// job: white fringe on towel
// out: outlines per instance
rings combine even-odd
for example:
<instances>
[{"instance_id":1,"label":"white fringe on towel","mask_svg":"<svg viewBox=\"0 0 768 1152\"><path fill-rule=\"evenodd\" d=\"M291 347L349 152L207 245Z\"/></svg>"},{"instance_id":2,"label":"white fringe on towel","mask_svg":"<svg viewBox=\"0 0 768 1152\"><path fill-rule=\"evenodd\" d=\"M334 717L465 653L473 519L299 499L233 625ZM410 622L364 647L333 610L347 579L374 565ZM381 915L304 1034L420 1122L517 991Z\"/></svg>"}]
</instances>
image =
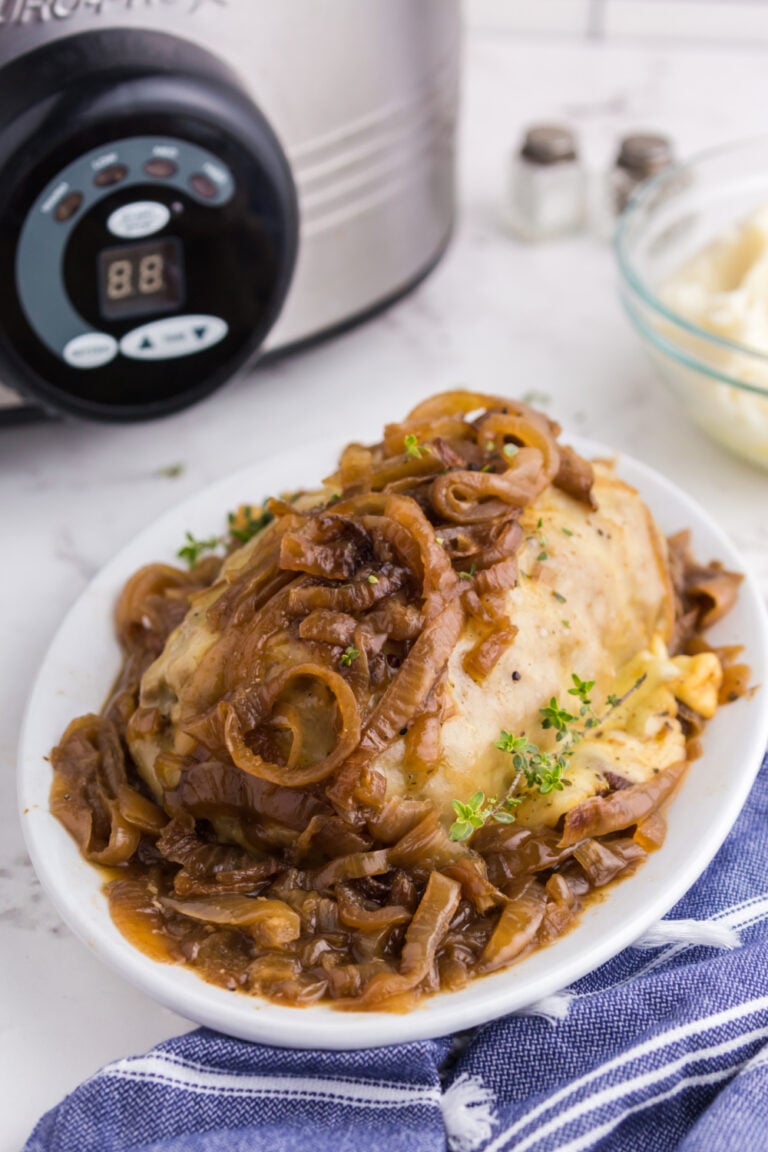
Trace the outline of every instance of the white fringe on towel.
<instances>
[{"instance_id":1,"label":"white fringe on towel","mask_svg":"<svg viewBox=\"0 0 768 1152\"><path fill-rule=\"evenodd\" d=\"M514 1012L513 1015L522 1016L539 1016L547 1019L552 1025L567 1017L571 1004L576 995L568 990L564 990L541 999L525 1007Z\"/></svg>"},{"instance_id":2,"label":"white fringe on towel","mask_svg":"<svg viewBox=\"0 0 768 1152\"><path fill-rule=\"evenodd\" d=\"M450 1152L472 1152L489 1139L496 1120L493 1111L494 1096L479 1077L461 1074L442 1096L441 1104Z\"/></svg>"},{"instance_id":3,"label":"white fringe on towel","mask_svg":"<svg viewBox=\"0 0 768 1152\"><path fill-rule=\"evenodd\" d=\"M662 920L650 928L632 947L639 949L650 950L670 945L698 945L731 950L740 946L741 942L739 934L735 929L726 924L713 921L700 921L692 919Z\"/></svg>"}]
</instances>

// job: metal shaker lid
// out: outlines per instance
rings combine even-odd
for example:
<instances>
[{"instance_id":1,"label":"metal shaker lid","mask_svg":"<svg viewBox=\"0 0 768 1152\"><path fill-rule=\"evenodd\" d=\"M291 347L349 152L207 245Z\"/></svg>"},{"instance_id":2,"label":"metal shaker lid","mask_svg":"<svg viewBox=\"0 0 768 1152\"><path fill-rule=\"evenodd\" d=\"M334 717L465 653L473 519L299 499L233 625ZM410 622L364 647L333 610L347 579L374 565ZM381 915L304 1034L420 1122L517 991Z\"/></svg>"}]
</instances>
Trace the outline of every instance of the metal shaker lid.
<instances>
[{"instance_id":1,"label":"metal shaker lid","mask_svg":"<svg viewBox=\"0 0 768 1152\"><path fill-rule=\"evenodd\" d=\"M552 124L532 126L527 130L521 150L521 155L532 162L542 165L550 165L575 160L577 156L577 148L575 134L567 127Z\"/></svg>"},{"instance_id":2,"label":"metal shaker lid","mask_svg":"<svg viewBox=\"0 0 768 1152\"><path fill-rule=\"evenodd\" d=\"M639 133L626 136L622 139L616 164L638 177L645 178L660 171L673 161L673 148L669 138L660 134Z\"/></svg>"}]
</instances>

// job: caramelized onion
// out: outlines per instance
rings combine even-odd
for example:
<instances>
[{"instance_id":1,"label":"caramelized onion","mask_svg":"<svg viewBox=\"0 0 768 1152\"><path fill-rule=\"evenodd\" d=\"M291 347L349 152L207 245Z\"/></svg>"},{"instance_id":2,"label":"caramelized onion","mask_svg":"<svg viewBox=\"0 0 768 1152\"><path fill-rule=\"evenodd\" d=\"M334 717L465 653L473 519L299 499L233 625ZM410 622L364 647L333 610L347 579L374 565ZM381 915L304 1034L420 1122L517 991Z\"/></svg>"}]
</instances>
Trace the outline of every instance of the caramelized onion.
<instances>
[{"instance_id":1,"label":"caramelized onion","mask_svg":"<svg viewBox=\"0 0 768 1152\"><path fill-rule=\"evenodd\" d=\"M415 605L409 604L396 597L388 597L386 601L368 615L367 620L370 628L375 632L384 633L390 640L412 642L418 637L424 622L422 613Z\"/></svg>"},{"instance_id":2,"label":"caramelized onion","mask_svg":"<svg viewBox=\"0 0 768 1152\"><path fill-rule=\"evenodd\" d=\"M641 845L633 841L604 843L596 839L589 839L579 843L574 850L574 857L582 867L593 887L600 888L611 882L627 869L629 865L644 857L645 853Z\"/></svg>"},{"instance_id":3,"label":"caramelized onion","mask_svg":"<svg viewBox=\"0 0 768 1152\"><path fill-rule=\"evenodd\" d=\"M356 853L332 861L315 875L315 881L318 889L326 889L340 880L356 879L383 874L389 871L391 867L389 852L386 848L366 853Z\"/></svg>"},{"instance_id":4,"label":"caramelized onion","mask_svg":"<svg viewBox=\"0 0 768 1152\"><path fill-rule=\"evenodd\" d=\"M503 415L511 414L523 417L532 417L544 419L553 431L557 428L550 420L522 401L498 396L461 389L457 389L434 395L416 406L409 414L403 426L425 423L448 416L468 418L473 414L497 412Z\"/></svg>"},{"instance_id":5,"label":"caramelized onion","mask_svg":"<svg viewBox=\"0 0 768 1152\"><path fill-rule=\"evenodd\" d=\"M371 450L360 444L353 443L348 445L343 451L341 456L338 477L338 482L346 493L352 493L358 490L363 491L367 490L370 486L373 469L373 454Z\"/></svg>"},{"instance_id":6,"label":"caramelized onion","mask_svg":"<svg viewBox=\"0 0 768 1152\"><path fill-rule=\"evenodd\" d=\"M330 610L340 613L360 613L369 611L374 605L402 587L406 580L406 573L401 569L390 566L389 570L379 571L375 584L370 583L367 578L341 586L309 585L300 586L291 590L288 603L290 611L297 615L316 610Z\"/></svg>"},{"instance_id":7,"label":"caramelized onion","mask_svg":"<svg viewBox=\"0 0 768 1152\"><path fill-rule=\"evenodd\" d=\"M664 816L660 811L656 811L637 825L633 838L646 852L655 851L662 846L666 838L667 824Z\"/></svg>"},{"instance_id":8,"label":"caramelized onion","mask_svg":"<svg viewBox=\"0 0 768 1152\"><path fill-rule=\"evenodd\" d=\"M706 569L695 568L688 573L686 584L686 596L698 604L698 626L702 629L708 629L725 616L733 607L737 599L739 587L744 578L741 574L728 572L718 566L713 565Z\"/></svg>"},{"instance_id":9,"label":"caramelized onion","mask_svg":"<svg viewBox=\"0 0 768 1152\"><path fill-rule=\"evenodd\" d=\"M750 693L751 667L743 663L728 664L724 669L723 680L719 693L719 704L730 703Z\"/></svg>"},{"instance_id":10,"label":"caramelized onion","mask_svg":"<svg viewBox=\"0 0 768 1152\"><path fill-rule=\"evenodd\" d=\"M561 846L567 847L589 837L597 837L628 828L647 819L667 800L682 778L688 762L682 760L670 766L648 781L625 788L606 797L594 796L583 801L567 813L562 837L560 841Z\"/></svg>"},{"instance_id":11,"label":"caramelized onion","mask_svg":"<svg viewBox=\"0 0 768 1152\"><path fill-rule=\"evenodd\" d=\"M474 681L481 683L490 674L502 656L514 642L518 633L518 628L514 625L507 623L501 625L488 636L479 641L476 645L465 654L462 664L465 671Z\"/></svg>"},{"instance_id":12,"label":"caramelized onion","mask_svg":"<svg viewBox=\"0 0 768 1152\"><path fill-rule=\"evenodd\" d=\"M376 1007L395 995L411 990L423 980L434 962L437 949L448 928L459 903L461 891L458 883L439 872L431 872L423 898L408 927L402 952L399 973L382 973L373 977L355 1006L363 1008Z\"/></svg>"},{"instance_id":13,"label":"caramelized onion","mask_svg":"<svg viewBox=\"0 0 768 1152\"><path fill-rule=\"evenodd\" d=\"M406 924L411 920L412 914L408 908L394 904L389 904L382 907L368 909L364 907L358 895L347 884L337 884L335 891L341 921L348 927L358 929L364 932L378 931L382 929L390 929L399 925Z\"/></svg>"},{"instance_id":14,"label":"caramelized onion","mask_svg":"<svg viewBox=\"0 0 768 1152\"><path fill-rule=\"evenodd\" d=\"M300 861L310 854L315 855L320 854L325 857L333 859L342 856L366 852L371 846L370 839L352 829L339 818L334 815L318 815L313 817L293 844L293 856L295 860Z\"/></svg>"},{"instance_id":15,"label":"caramelized onion","mask_svg":"<svg viewBox=\"0 0 768 1152\"><path fill-rule=\"evenodd\" d=\"M423 706L457 641L462 623L462 613L459 601L454 599L425 627L402 666L397 677L387 689L365 725L356 748L329 789L328 796L342 811L348 810L351 798L364 770L374 756L390 744L408 722Z\"/></svg>"},{"instance_id":16,"label":"caramelized onion","mask_svg":"<svg viewBox=\"0 0 768 1152\"><path fill-rule=\"evenodd\" d=\"M181 866L174 879L174 887L178 895L200 895L231 891L236 883L240 891L245 884L247 891L251 891L265 879L279 870L277 862L269 857L258 857L253 853L234 846L206 841L198 833L193 819L185 813L176 815L166 827L157 842L156 848L162 857Z\"/></svg>"},{"instance_id":17,"label":"caramelized onion","mask_svg":"<svg viewBox=\"0 0 768 1152\"><path fill-rule=\"evenodd\" d=\"M171 809L181 809L198 818L211 819L221 815L263 816L300 831L316 816L329 813L330 809L317 796L291 787L282 787L241 771L236 766L215 761L193 762L182 770L176 789L167 793L166 802Z\"/></svg>"},{"instance_id":18,"label":"caramelized onion","mask_svg":"<svg viewBox=\"0 0 768 1152\"><path fill-rule=\"evenodd\" d=\"M516 586L518 575L518 564L516 556L510 556L485 568L478 572L475 578L475 589L478 595L487 597L501 593L505 594Z\"/></svg>"},{"instance_id":19,"label":"caramelized onion","mask_svg":"<svg viewBox=\"0 0 768 1152\"><path fill-rule=\"evenodd\" d=\"M496 413L490 415L478 425L478 442L494 441L502 457L507 443L527 449L536 449L540 453L543 463L539 481L541 491L554 480L560 470L560 451L547 419L529 408L526 412L502 414ZM512 456L507 469L513 473L519 469L519 452Z\"/></svg>"},{"instance_id":20,"label":"caramelized onion","mask_svg":"<svg viewBox=\"0 0 768 1152\"><path fill-rule=\"evenodd\" d=\"M279 560L282 535L301 526L301 517L294 515L287 515L274 521L243 550L248 557L248 562L230 569L222 577L228 586L207 609L207 619L213 629L222 632L232 625L243 625L254 618L259 609L270 601L277 591L296 578L293 572L283 572L279 567Z\"/></svg>"},{"instance_id":21,"label":"caramelized onion","mask_svg":"<svg viewBox=\"0 0 768 1152\"><path fill-rule=\"evenodd\" d=\"M506 966L533 945L542 922L547 900L544 887L536 881L530 881L515 899L510 899L504 908L498 923L479 961L478 971L485 974Z\"/></svg>"},{"instance_id":22,"label":"caramelized onion","mask_svg":"<svg viewBox=\"0 0 768 1152\"><path fill-rule=\"evenodd\" d=\"M322 515L316 518L306 518L297 529L285 532L281 541L279 564L282 569L288 571L303 572L309 575L331 580L345 580L351 578L364 561L371 555L371 543L366 533L355 520L337 515Z\"/></svg>"},{"instance_id":23,"label":"caramelized onion","mask_svg":"<svg viewBox=\"0 0 768 1152\"><path fill-rule=\"evenodd\" d=\"M223 704L223 729L225 742L234 763L246 773L288 787L301 787L324 780L333 773L360 741L360 723L358 706L353 692L340 674L320 665L299 665L284 671L270 686L270 696L274 701L292 680L302 677L314 678L327 686L335 698L340 719L340 728L338 741L333 751L317 763L289 769L284 765L270 762L251 750L247 743L238 714L231 705Z\"/></svg>"},{"instance_id":24,"label":"caramelized onion","mask_svg":"<svg viewBox=\"0 0 768 1152\"><path fill-rule=\"evenodd\" d=\"M726 570L721 563L714 561L707 565L699 565L692 556L690 546L690 532L686 530L671 537L668 542L670 572L678 603L677 618L673 648L678 651L693 632L707 630L725 615L734 605L743 576Z\"/></svg>"},{"instance_id":25,"label":"caramelized onion","mask_svg":"<svg viewBox=\"0 0 768 1152\"><path fill-rule=\"evenodd\" d=\"M163 902L166 907L186 917L204 922L250 929L255 938L266 947L277 948L290 943L298 938L301 932L301 921L296 912L283 902L275 900L223 894L215 898L201 898L186 900L165 898Z\"/></svg>"},{"instance_id":26,"label":"caramelized onion","mask_svg":"<svg viewBox=\"0 0 768 1152\"><path fill-rule=\"evenodd\" d=\"M523 448L513 457L513 465L501 475L490 472L455 471L437 477L432 485L431 500L438 514L448 521L461 524L472 524L498 518L510 508L519 509L530 503L546 487L546 481L542 481L544 460L540 450Z\"/></svg>"},{"instance_id":27,"label":"caramelized onion","mask_svg":"<svg viewBox=\"0 0 768 1152\"><path fill-rule=\"evenodd\" d=\"M443 548L438 542L434 528L417 502L409 497L394 495L387 498L384 514L389 520L402 526L412 537L418 547L422 577L422 595L427 602L425 610L427 620L433 613L430 606L433 601L438 602L451 594L456 587L457 579Z\"/></svg>"},{"instance_id":28,"label":"caramelized onion","mask_svg":"<svg viewBox=\"0 0 768 1152\"><path fill-rule=\"evenodd\" d=\"M390 858L393 865L405 868L442 868L467 854L467 849L449 838L435 811L430 811L424 818L402 837L390 851Z\"/></svg>"},{"instance_id":29,"label":"caramelized onion","mask_svg":"<svg viewBox=\"0 0 768 1152\"><path fill-rule=\"evenodd\" d=\"M418 440L447 440L454 444L463 440L475 439L473 427L456 416L436 414L430 417L420 417L416 415L417 409L402 423L392 423L385 426L383 446L389 456L402 456L405 448L405 439L407 435L415 435ZM438 454L442 462L442 455Z\"/></svg>"},{"instance_id":30,"label":"caramelized onion","mask_svg":"<svg viewBox=\"0 0 768 1152\"><path fill-rule=\"evenodd\" d=\"M118 808L123 819L140 831L149 834L161 832L168 822L168 815L157 805L126 784L120 784L117 789L116 798Z\"/></svg>"},{"instance_id":31,"label":"caramelized onion","mask_svg":"<svg viewBox=\"0 0 768 1152\"><path fill-rule=\"evenodd\" d=\"M484 914L497 905L504 903L504 897L488 879L485 861L478 855L464 855L443 868L445 874L461 883L463 896L472 902L479 913Z\"/></svg>"},{"instance_id":32,"label":"caramelized onion","mask_svg":"<svg viewBox=\"0 0 768 1152\"><path fill-rule=\"evenodd\" d=\"M438 767L441 755L441 719L442 709L436 705L433 710L423 712L413 720L407 731L403 760L404 770L415 777L428 775Z\"/></svg>"},{"instance_id":33,"label":"caramelized onion","mask_svg":"<svg viewBox=\"0 0 768 1152\"><path fill-rule=\"evenodd\" d=\"M359 651L364 647L366 652L374 653L380 650L386 638L386 634L377 634L366 627L361 628L355 618L350 614L321 609L316 609L302 620L299 626L299 636L306 640L314 640L324 644L345 648L357 641Z\"/></svg>"},{"instance_id":34,"label":"caramelized onion","mask_svg":"<svg viewBox=\"0 0 768 1152\"><path fill-rule=\"evenodd\" d=\"M190 594L210 582L210 565L202 572L184 572L168 565L152 564L141 569L130 578L118 600L115 613L117 637L125 650L137 645L149 648L154 654L159 654L168 636L184 617L188 609ZM214 560L215 570L220 566L220 560Z\"/></svg>"},{"instance_id":35,"label":"caramelized onion","mask_svg":"<svg viewBox=\"0 0 768 1152\"><path fill-rule=\"evenodd\" d=\"M51 795L51 810L73 837L85 857L96 864L113 867L126 863L133 855L139 845L141 834L139 826L124 815L119 798L127 783L123 752L117 731L111 722L94 715L88 715L71 723L60 743L51 753L54 778Z\"/></svg>"},{"instance_id":36,"label":"caramelized onion","mask_svg":"<svg viewBox=\"0 0 768 1152\"><path fill-rule=\"evenodd\" d=\"M419 801L393 797L386 801L383 806L368 817L367 825L372 835L385 844L393 844L403 837L431 811L431 806L428 801Z\"/></svg>"},{"instance_id":37,"label":"caramelized onion","mask_svg":"<svg viewBox=\"0 0 768 1152\"><path fill-rule=\"evenodd\" d=\"M592 494L594 483L594 470L590 462L584 459L571 446L559 446L560 457L558 470L553 482L559 488L575 499L592 507L595 506Z\"/></svg>"}]
</instances>

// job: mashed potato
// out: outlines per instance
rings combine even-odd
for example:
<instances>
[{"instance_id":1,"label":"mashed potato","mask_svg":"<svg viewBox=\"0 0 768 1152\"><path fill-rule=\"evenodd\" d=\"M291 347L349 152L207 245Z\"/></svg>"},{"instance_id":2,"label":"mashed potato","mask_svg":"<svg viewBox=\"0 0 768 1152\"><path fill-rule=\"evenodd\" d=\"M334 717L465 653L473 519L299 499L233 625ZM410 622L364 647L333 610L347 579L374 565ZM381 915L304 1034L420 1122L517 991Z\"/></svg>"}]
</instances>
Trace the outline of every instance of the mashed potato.
<instances>
[{"instance_id":1,"label":"mashed potato","mask_svg":"<svg viewBox=\"0 0 768 1152\"><path fill-rule=\"evenodd\" d=\"M741 389L706 379L692 368L665 360L661 366L676 391L680 392L694 419L721 442L734 451L764 465L768 464L768 397L759 393L768 391L768 361L740 350L738 345L768 358L768 205L702 249L660 287L659 297L671 310L704 331L731 342L734 346L705 344L694 335L675 331L674 340L707 365L748 387Z\"/></svg>"}]
</instances>

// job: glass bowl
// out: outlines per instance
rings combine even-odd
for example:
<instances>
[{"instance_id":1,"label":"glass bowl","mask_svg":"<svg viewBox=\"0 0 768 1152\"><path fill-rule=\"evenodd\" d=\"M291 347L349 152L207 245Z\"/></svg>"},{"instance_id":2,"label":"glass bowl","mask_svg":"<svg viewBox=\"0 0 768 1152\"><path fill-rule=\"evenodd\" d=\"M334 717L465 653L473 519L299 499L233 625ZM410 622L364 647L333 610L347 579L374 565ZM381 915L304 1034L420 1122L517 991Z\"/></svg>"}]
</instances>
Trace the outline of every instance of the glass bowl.
<instances>
[{"instance_id":1,"label":"glass bowl","mask_svg":"<svg viewBox=\"0 0 768 1152\"><path fill-rule=\"evenodd\" d=\"M698 426L733 453L768 469L768 169L768 141L767 137L707 151L685 164L669 168L638 190L618 223L615 244L624 307L666 383ZM718 278L708 283L697 277L695 289L683 298L691 307L681 307L679 289L672 303L669 281L711 245L717 241ZM755 270L749 260L755 254L739 227L764 209L765 266ZM701 287L706 289L706 308L701 307ZM764 234L756 224L751 239ZM751 271L750 292L745 289L746 277Z\"/></svg>"}]
</instances>

